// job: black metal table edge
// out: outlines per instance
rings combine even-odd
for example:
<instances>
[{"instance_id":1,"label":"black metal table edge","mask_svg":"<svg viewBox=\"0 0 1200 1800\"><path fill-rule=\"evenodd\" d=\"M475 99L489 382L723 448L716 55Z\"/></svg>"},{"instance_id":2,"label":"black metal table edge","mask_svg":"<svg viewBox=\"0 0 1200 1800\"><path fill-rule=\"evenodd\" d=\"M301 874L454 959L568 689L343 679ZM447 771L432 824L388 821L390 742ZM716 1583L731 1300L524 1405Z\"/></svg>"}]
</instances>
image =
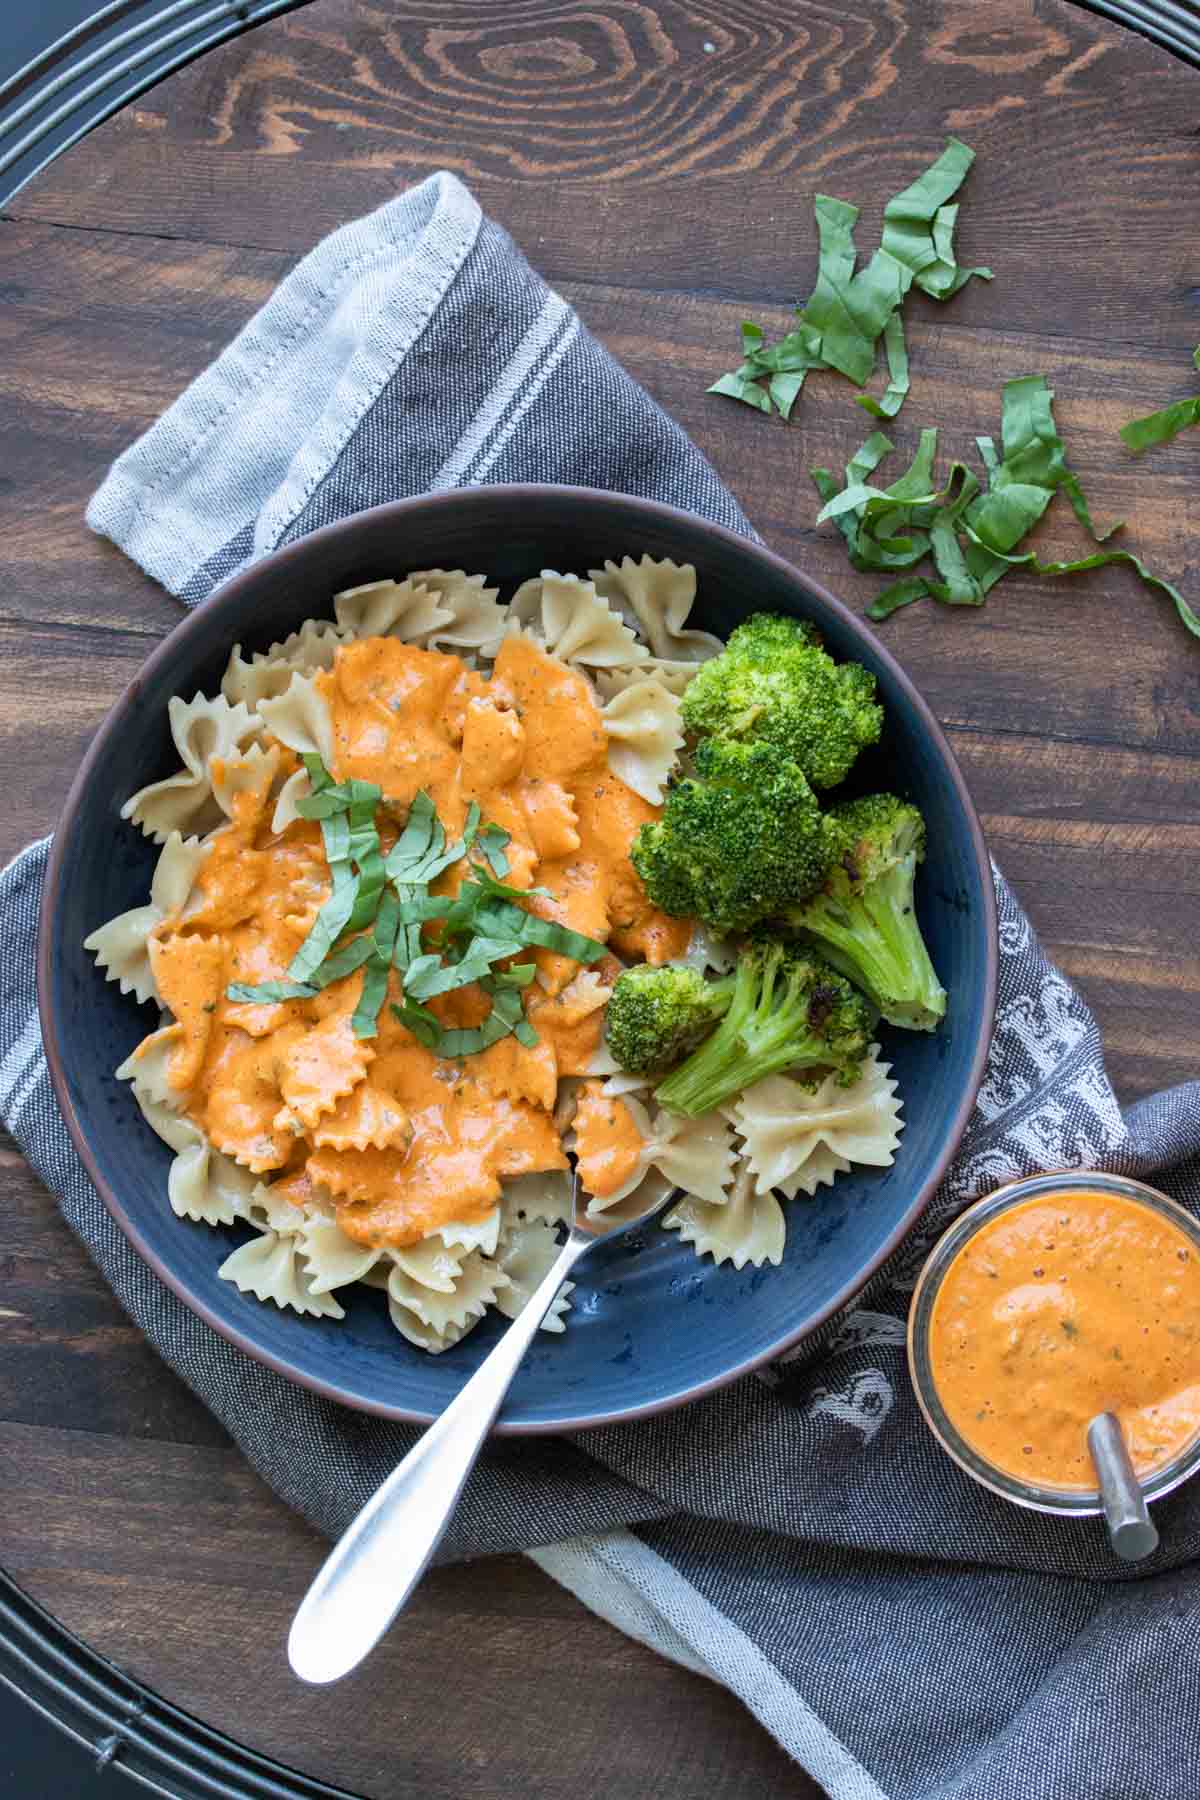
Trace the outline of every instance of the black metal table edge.
<instances>
[{"instance_id":1,"label":"black metal table edge","mask_svg":"<svg viewBox=\"0 0 1200 1800\"><path fill-rule=\"evenodd\" d=\"M94 1756L97 1774L115 1766L150 1792L175 1800L356 1800L350 1791L315 1781L241 1745L164 1700L91 1650L0 1571L0 1682ZM55 138L49 132L21 151L20 146L44 124L47 104L69 84L70 57L76 50L99 66L110 58L101 44L87 48L97 23L117 23L129 10L125 0L114 0L42 53L0 88L0 103L17 102L0 115L0 209L56 156L137 97L202 54L260 24L310 2L298 0L171 0L140 27L128 54L86 86ZM1154 41L1185 61L1200 67L1200 9L1170 0L1074 0L1077 5ZM178 45L159 61L153 27L159 24Z\"/></svg>"},{"instance_id":2,"label":"black metal table edge","mask_svg":"<svg viewBox=\"0 0 1200 1800\"><path fill-rule=\"evenodd\" d=\"M127 25L131 15L142 11L142 0L109 0L0 84L0 208L5 207L28 181L100 123L199 56L263 22L308 4L311 0L164 0L156 9ZM1176 0L1075 0L1076 4L1152 40L1184 60L1200 66L1200 9Z\"/></svg>"},{"instance_id":3,"label":"black metal table edge","mask_svg":"<svg viewBox=\"0 0 1200 1800\"><path fill-rule=\"evenodd\" d=\"M116 1767L147 1790L170 1800L356 1800L348 1791L319 1782L248 1749L162 1699L89 1648L21 1590L6 1573L0 1572L0 1681L92 1756L97 1775Z\"/></svg>"}]
</instances>

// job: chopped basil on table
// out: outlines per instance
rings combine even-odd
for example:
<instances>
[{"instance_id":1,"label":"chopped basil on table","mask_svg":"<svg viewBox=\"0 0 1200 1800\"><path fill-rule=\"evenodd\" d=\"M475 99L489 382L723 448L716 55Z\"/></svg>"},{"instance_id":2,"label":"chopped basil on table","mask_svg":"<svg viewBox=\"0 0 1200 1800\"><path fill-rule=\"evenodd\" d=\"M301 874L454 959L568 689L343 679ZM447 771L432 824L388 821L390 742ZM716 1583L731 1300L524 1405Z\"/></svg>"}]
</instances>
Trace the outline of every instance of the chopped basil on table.
<instances>
[{"instance_id":1,"label":"chopped basil on table","mask_svg":"<svg viewBox=\"0 0 1200 1800\"><path fill-rule=\"evenodd\" d=\"M1108 548L1072 560L1044 562L1018 547L1062 489L1081 524L1101 544L1120 526L1097 532L1078 476L1070 469L1053 416L1053 393L1042 375L1031 375L1008 382L1003 389L1001 454L989 437L976 439L984 467L983 481L963 462L954 462L940 488L934 477L937 431L923 430L917 454L906 473L885 489L866 480L893 446L882 433L873 433L847 467L843 486L827 468L810 471L823 504L817 523L832 519L842 533L853 567L866 572L908 572L931 556L935 569L929 574L906 573L878 594L866 610L876 622L924 597L949 605L981 605L989 591L1012 567L1023 566L1038 575L1055 578L1117 563L1129 564L1145 584L1168 595L1187 629L1200 638L1200 616L1173 585L1153 574L1132 551Z\"/></svg>"},{"instance_id":2,"label":"chopped basil on table","mask_svg":"<svg viewBox=\"0 0 1200 1800\"><path fill-rule=\"evenodd\" d=\"M1170 441L1182 430L1200 425L1200 394L1174 403L1166 408L1131 421L1121 428L1119 435L1128 448L1137 455L1147 449ZM1200 345L1193 352L1193 364L1200 370Z\"/></svg>"},{"instance_id":3,"label":"chopped basil on table","mask_svg":"<svg viewBox=\"0 0 1200 1800\"><path fill-rule=\"evenodd\" d=\"M974 153L958 139L950 138L942 155L907 188L887 201L880 245L864 268L855 273L857 254L853 233L860 213L855 205L821 194L813 200L819 243L817 283L806 305L796 308L797 326L770 346L761 327L748 320L741 327L742 363L713 384L708 391L731 397L768 414L776 410L787 420L811 368L833 368L861 386L871 377L880 336L884 341L890 377L882 399L860 393L856 401L877 417L895 417L909 390L909 371L901 308L913 285L941 302L952 297L973 277L991 280L989 269L963 267L955 258L953 243L959 207L950 203L974 161Z\"/></svg>"}]
</instances>

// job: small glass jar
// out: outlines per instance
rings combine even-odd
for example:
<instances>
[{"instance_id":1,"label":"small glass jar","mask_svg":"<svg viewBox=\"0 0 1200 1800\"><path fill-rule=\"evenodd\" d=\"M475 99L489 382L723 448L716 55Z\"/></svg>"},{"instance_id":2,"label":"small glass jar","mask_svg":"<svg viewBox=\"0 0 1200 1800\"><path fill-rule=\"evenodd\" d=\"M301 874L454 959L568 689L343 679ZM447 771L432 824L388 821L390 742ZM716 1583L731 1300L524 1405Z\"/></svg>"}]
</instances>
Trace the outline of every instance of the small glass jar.
<instances>
[{"instance_id":1,"label":"small glass jar","mask_svg":"<svg viewBox=\"0 0 1200 1800\"><path fill-rule=\"evenodd\" d=\"M1021 1506L1044 1512L1077 1517L1097 1514L1102 1510L1098 1490L1056 1487L1023 1480L994 1465L967 1442L949 1418L939 1399L930 1356L930 1330L936 1301L945 1276L961 1250L990 1220L1022 1203L1056 1193L1086 1191L1119 1196L1164 1217L1185 1234L1200 1254L1200 1223L1173 1200L1138 1181L1080 1170L1032 1177L1006 1185L967 1208L947 1230L928 1256L914 1291L908 1325L908 1358L912 1382L923 1417L943 1449L967 1474L993 1492ZM1199 1431L1173 1458L1139 1478L1146 1501L1158 1500L1200 1469L1200 1435Z\"/></svg>"}]
</instances>

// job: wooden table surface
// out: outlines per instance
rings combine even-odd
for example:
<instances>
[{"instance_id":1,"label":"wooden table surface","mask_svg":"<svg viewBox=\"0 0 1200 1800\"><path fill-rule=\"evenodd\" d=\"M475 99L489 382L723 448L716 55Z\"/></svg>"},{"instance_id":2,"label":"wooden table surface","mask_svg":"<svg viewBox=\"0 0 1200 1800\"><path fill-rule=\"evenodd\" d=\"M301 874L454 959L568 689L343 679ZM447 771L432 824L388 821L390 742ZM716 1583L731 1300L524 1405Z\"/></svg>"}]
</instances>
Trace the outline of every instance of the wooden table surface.
<instances>
[{"instance_id":1,"label":"wooden table surface","mask_svg":"<svg viewBox=\"0 0 1200 1800\"><path fill-rule=\"evenodd\" d=\"M1189 351L1200 336L1199 77L1162 51L1058 0L942 5L939 0L323 0L194 64L95 133L17 197L0 226L0 390L4 404L0 706L1 858L50 829L83 749L109 705L177 614L177 605L83 526L83 506L111 460L212 359L313 240L441 165L457 170L600 337L708 452L771 545L858 605L879 583L850 573L836 532L815 529L809 463L840 464L866 433L844 381L813 377L790 430L703 392L730 363L744 313L781 327L814 278L813 191L865 202L860 242L873 243L882 203L957 132L979 151L961 218L960 253L997 271L941 309L918 296L909 309L914 391L893 432L902 449L936 422L952 455L998 424L1000 381L1036 369L1054 378L1061 426L1099 517L1127 516L1127 538L1153 566L1200 596L1194 501L1195 433L1135 464L1114 436L1123 419L1194 390ZM282 1637L322 1546L245 1468L218 1426L145 1347L9 1143L0 1288L0 1442L5 1460L0 1562L70 1627L172 1700L285 1761L374 1797L742 1797L817 1793L728 1695L623 1639L516 1557L437 1574L375 1662L342 1689L303 1692L285 1673ZM1056 956L1096 1008L1118 1092L1127 1099L1194 1073L1200 975L1200 646L1126 570L1107 570L1069 587L1013 575L980 613L915 607L882 629L949 729L998 858ZM1080 541L1061 517L1040 541L1057 549Z\"/></svg>"}]
</instances>

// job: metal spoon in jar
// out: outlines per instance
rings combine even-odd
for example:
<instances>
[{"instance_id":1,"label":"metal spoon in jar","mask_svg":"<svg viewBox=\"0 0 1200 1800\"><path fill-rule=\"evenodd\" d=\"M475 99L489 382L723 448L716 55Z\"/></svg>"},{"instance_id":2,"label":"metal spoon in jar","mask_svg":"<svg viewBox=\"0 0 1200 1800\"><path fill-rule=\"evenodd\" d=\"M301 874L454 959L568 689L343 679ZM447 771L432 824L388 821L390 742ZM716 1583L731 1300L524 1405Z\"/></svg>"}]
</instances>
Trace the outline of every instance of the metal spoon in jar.
<instances>
[{"instance_id":1,"label":"metal spoon in jar","mask_svg":"<svg viewBox=\"0 0 1200 1800\"><path fill-rule=\"evenodd\" d=\"M1107 1412L1094 1417L1088 1427L1087 1442L1097 1476L1099 1491L1112 1548L1121 1560L1136 1561L1150 1555L1158 1546L1159 1534L1149 1515L1144 1495L1135 1473L1120 1422L1114 1414Z\"/></svg>"},{"instance_id":2,"label":"metal spoon in jar","mask_svg":"<svg viewBox=\"0 0 1200 1800\"><path fill-rule=\"evenodd\" d=\"M450 1520L464 1486L520 1364L561 1285L576 1264L597 1243L646 1221L667 1205L675 1190L654 1184L655 1200L632 1216L620 1204L593 1217L579 1205L578 1172L572 1177L571 1228L556 1260L521 1311L465 1386L358 1514L329 1555L300 1605L287 1640L291 1669L305 1682L320 1684L336 1681L354 1669L383 1635L420 1580Z\"/></svg>"}]
</instances>

